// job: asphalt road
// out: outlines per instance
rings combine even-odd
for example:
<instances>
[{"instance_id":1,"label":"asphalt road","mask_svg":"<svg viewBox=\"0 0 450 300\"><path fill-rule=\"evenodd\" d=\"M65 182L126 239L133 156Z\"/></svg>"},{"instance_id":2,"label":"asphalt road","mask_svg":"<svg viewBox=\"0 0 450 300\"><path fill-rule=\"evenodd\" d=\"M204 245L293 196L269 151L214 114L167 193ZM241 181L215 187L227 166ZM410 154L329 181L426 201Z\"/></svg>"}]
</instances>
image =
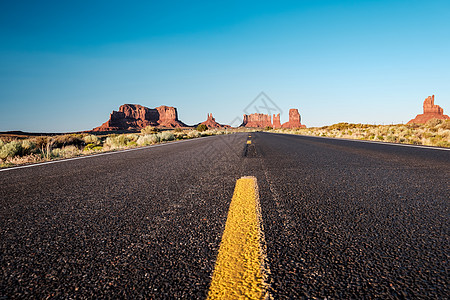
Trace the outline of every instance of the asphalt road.
<instances>
[{"instance_id":1,"label":"asphalt road","mask_svg":"<svg viewBox=\"0 0 450 300\"><path fill-rule=\"evenodd\" d=\"M252 144L246 145L247 134L210 137L132 151L0 172L0 298L206 298L236 179L244 176L255 176L258 181L269 269L270 294L274 298L432 298L441 299L449 297L449 247L450 151L264 133L253 133Z\"/></svg>"}]
</instances>

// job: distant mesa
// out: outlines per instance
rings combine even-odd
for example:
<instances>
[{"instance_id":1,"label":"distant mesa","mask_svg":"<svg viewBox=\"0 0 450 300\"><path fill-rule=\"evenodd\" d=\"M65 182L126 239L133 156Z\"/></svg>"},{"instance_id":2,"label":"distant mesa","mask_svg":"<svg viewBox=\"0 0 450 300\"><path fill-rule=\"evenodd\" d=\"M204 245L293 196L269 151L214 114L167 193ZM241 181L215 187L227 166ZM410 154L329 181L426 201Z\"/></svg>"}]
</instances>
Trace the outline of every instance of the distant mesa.
<instances>
[{"instance_id":1,"label":"distant mesa","mask_svg":"<svg viewBox=\"0 0 450 300\"><path fill-rule=\"evenodd\" d=\"M272 121L272 117L268 114L255 113L250 115L244 114L243 122L240 127L263 128L267 127L278 128L306 128L306 126L301 124L301 118L298 109L289 109L289 121L281 124L280 119L280 114L273 114L273 123Z\"/></svg>"},{"instance_id":2,"label":"distant mesa","mask_svg":"<svg viewBox=\"0 0 450 300\"><path fill-rule=\"evenodd\" d=\"M91 131L110 131L133 130L139 130L148 126L153 126L169 128L186 127L188 126L180 121L178 117L176 108L167 106L162 106L152 109L140 105L132 104L125 104L119 107L119 111L113 111L110 115L109 120L100 126Z\"/></svg>"},{"instance_id":3,"label":"distant mesa","mask_svg":"<svg viewBox=\"0 0 450 300\"><path fill-rule=\"evenodd\" d=\"M445 120L450 119L449 115L444 115L443 109L439 105L435 105L434 102L434 95L433 95L426 98L423 104L423 114L421 114L417 115L414 119L410 120L407 124L411 124L414 123L419 124L423 124L430 120L431 119L438 119Z\"/></svg>"},{"instance_id":4,"label":"distant mesa","mask_svg":"<svg viewBox=\"0 0 450 300\"><path fill-rule=\"evenodd\" d=\"M110 115L109 120L104 123L100 126L93 129L92 132L127 131L138 131L148 126L153 126L161 128L182 128L193 127L187 125L178 119L177 108L168 106L160 106L153 109L135 104L125 104L120 106L119 111L113 111ZM261 128L269 127L276 128L307 128L301 124L301 118L298 109L289 109L289 121L283 124L280 121L280 114L273 115L273 123L270 115L256 113L248 115L244 115L244 120L240 127ZM213 116L212 113L208 113L206 121L196 125L204 124L210 129L218 129L231 128L231 126L218 123Z\"/></svg>"},{"instance_id":5,"label":"distant mesa","mask_svg":"<svg viewBox=\"0 0 450 300\"><path fill-rule=\"evenodd\" d=\"M267 114L255 113L249 115L245 114L243 116L243 122L240 127L260 128L269 127L267 126L273 127L272 121L271 120L271 116Z\"/></svg>"},{"instance_id":6,"label":"distant mesa","mask_svg":"<svg viewBox=\"0 0 450 300\"><path fill-rule=\"evenodd\" d=\"M306 126L301 124L301 119L298 109L290 109L289 112L289 121L285 123L282 124L282 128L306 128Z\"/></svg>"},{"instance_id":7,"label":"distant mesa","mask_svg":"<svg viewBox=\"0 0 450 300\"><path fill-rule=\"evenodd\" d=\"M212 113L208 113L207 118L207 120L201 123L197 124L197 126L201 124L207 125L208 129L215 129L231 128L231 126L227 125L222 125L215 121L215 119L212 115Z\"/></svg>"}]
</instances>

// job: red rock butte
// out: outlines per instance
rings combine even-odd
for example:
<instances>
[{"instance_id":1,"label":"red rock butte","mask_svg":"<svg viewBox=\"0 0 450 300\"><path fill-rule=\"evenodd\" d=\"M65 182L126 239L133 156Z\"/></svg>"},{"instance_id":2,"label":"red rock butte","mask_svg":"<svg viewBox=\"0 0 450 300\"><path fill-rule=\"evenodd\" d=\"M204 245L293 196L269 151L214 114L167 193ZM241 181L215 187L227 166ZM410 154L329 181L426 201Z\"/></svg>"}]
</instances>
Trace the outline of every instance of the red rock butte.
<instances>
[{"instance_id":1,"label":"red rock butte","mask_svg":"<svg viewBox=\"0 0 450 300\"><path fill-rule=\"evenodd\" d=\"M216 122L214 116L213 118L212 113L208 113L207 118L207 120L201 123L197 124L197 126L201 124L206 125L209 129L218 128L218 129L225 128L231 128L231 126L227 125L223 125Z\"/></svg>"},{"instance_id":2,"label":"red rock butte","mask_svg":"<svg viewBox=\"0 0 450 300\"><path fill-rule=\"evenodd\" d=\"M298 109L289 109L289 121L281 124L280 119L280 114L273 114L273 123L272 118L269 114L256 113L248 115L244 114L243 119L243 123L239 126L243 127L262 128L268 127L277 128L306 128L306 126L301 124L301 118Z\"/></svg>"},{"instance_id":3,"label":"red rock butte","mask_svg":"<svg viewBox=\"0 0 450 300\"><path fill-rule=\"evenodd\" d=\"M446 120L450 119L449 115L444 115L444 113L443 109L439 105L435 105L434 102L434 95L433 95L426 98L423 104L423 114L421 114L417 115L414 119L410 120L407 124L411 124L414 123L419 124L423 124L430 120L431 119L437 119Z\"/></svg>"},{"instance_id":4,"label":"red rock butte","mask_svg":"<svg viewBox=\"0 0 450 300\"><path fill-rule=\"evenodd\" d=\"M152 109L140 105L132 104L125 104L119 107L119 111L113 111L110 115L109 120L100 126L91 131L109 131L132 130L138 130L146 127L147 126L154 126L170 128L183 127L187 127L187 125L180 121L178 117L176 108L167 106L162 106Z\"/></svg>"}]
</instances>

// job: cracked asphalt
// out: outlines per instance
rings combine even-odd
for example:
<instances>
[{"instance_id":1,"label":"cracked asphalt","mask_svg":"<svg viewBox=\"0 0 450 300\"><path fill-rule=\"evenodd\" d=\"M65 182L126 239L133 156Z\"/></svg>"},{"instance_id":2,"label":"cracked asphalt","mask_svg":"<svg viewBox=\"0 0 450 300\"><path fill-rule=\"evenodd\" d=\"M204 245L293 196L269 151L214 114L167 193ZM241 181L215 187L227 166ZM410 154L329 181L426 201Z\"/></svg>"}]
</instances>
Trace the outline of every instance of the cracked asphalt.
<instances>
[{"instance_id":1,"label":"cracked asphalt","mask_svg":"<svg viewBox=\"0 0 450 300\"><path fill-rule=\"evenodd\" d=\"M0 299L29 298L75 299L80 298L146 298L153 299L176 298L202 299L206 297L236 180L243 176L256 176L259 186L262 218L267 249L267 262L270 269L269 292L274 299L301 298L321 299L364 298L411 298L444 299L450 295L448 277L449 245L450 151L267 133L252 133L251 144L246 144L248 133L202 138L132 151L0 172Z\"/></svg>"}]
</instances>

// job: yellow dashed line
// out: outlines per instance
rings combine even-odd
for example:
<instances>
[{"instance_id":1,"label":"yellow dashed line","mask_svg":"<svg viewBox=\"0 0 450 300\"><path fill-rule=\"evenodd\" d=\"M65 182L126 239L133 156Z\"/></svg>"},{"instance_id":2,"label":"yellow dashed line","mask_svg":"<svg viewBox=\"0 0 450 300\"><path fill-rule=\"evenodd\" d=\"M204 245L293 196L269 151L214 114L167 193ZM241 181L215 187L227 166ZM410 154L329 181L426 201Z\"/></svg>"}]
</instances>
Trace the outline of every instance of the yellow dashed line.
<instances>
[{"instance_id":1,"label":"yellow dashed line","mask_svg":"<svg viewBox=\"0 0 450 300\"><path fill-rule=\"evenodd\" d=\"M209 292L208 299L265 299L267 290L265 282L266 273L263 268L264 256L263 248L264 242L260 224L259 199L259 194L256 179L255 177L242 177L237 181L230 207L215 267Z\"/></svg>"},{"instance_id":2,"label":"yellow dashed line","mask_svg":"<svg viewBox=\"0 0 450 300\"><path fill-rule=\"evenodd\" d=\"M247 140L247 144L251 144L251 140Z\"/></svg>"}]
</instances>

